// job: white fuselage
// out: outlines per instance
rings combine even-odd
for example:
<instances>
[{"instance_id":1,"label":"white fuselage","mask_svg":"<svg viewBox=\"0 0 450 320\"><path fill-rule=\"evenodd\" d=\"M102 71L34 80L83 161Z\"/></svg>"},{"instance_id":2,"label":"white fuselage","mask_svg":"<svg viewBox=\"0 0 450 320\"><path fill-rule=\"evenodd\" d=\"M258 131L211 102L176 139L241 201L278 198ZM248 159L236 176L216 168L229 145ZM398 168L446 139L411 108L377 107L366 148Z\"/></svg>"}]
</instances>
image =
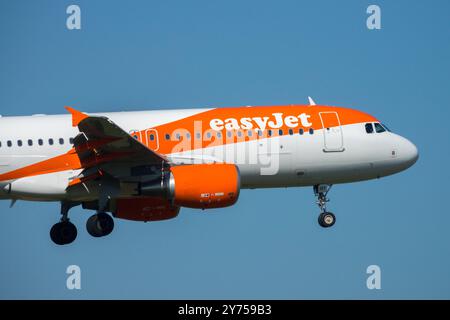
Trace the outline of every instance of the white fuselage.
<instances>
[{"instance_id":1,"label":"white fuselage","mask_svg":"<svg viewBox=\"0 0 450 320\"><path fill-rule=\"evenodd\" d=\"M366 133L363 122L341 126L336 133L324 132L328 129L315 130L313 135L306 131L301 135L296 132L268 138L234 143L166 154L174 164L184 164L202 162L222 162L235 163L240 169L242 188L288 187L343 183L372 179L392 174L406 169L417 160L418 154L416 147L406 139L388 131L370 134ZM79 133L78 128L72 126L71 115L38 115L22 117L0 117L0 174L13 171L68 152L72 147L70 140ZM29 177L22 181L0 181L0 197L14 199L60 201L68 197L65 191L70 179L77 174L77 170L70 170ZM176 110L105 113L100 115L105 116L129 133L145 130L178 119L185 118L208 109ZM16 184L21 192L13 194L6 192L11 183Z\"/></svg>"}]
</instances>

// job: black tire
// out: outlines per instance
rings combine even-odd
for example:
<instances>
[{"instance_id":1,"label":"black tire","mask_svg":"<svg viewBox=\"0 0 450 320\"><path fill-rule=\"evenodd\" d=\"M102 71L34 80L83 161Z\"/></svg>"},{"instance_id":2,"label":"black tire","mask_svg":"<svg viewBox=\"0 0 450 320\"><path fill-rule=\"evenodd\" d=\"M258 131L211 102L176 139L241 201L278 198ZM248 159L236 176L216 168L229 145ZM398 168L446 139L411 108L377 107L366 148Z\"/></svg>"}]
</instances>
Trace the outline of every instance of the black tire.
<instances>
[{"instance_id":1,"label":"black tire","mask_svg":"<svg viewBox=\"0 0 450 320\"><path fill-rule=\"evenodd\" d=\"M50 232L50 236L53 242L58 245L64 245L72 243L76 238L77 236L77 230L76 226L72 223L68 221L64 222L61 222L57 223L51 228Z\"/></svg>"},{"instance_id":2,"label":"black tire","mask_svg":"<svg viewBox=\"0 0 450 320\"><path fill-rule=\"evenodd\" d=\"M114 228L114 222L113 218L109 215L105 213L100 213L92 215L87 221L86 226L87 231L91 236L96 237L101 237L109 235L112 232Z\"/></svg>"},{"instance_id":3,"label":"black tire","mask_svg":"<svg viewBox=\"0 0 450 320\"><path fill-rule=\"evenodd\" d=\"M330 212L324 212L320 214L318 218L318 222L321 227L326 228L332 227L335 223L336 222L336 218L334 214Z\"/></svg>"}]
</instances>

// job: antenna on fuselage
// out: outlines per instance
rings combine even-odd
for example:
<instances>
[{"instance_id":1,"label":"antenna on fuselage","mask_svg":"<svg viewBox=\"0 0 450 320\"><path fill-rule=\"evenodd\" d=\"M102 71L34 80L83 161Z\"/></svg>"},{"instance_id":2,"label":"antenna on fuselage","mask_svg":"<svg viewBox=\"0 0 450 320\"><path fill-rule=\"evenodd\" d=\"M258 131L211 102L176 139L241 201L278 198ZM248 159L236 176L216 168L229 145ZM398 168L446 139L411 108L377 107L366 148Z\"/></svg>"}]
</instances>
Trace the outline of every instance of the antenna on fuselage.
<instances>
[{"instance_id":1,"label":"antenna on fuselage","mask_svg":"<svg viewBox=\"0 0 450 320\"><path fill-rule=\"evenodd\" d=\"M9 208L12 208L15 204L17 201L17 199L12 199L10 204Z\"/></svg>"},{"instance_id":2,"label":"antenna on fuselage","mask_svg":"<svg viewBox=\"0 0 450 320\"><path fill-rule=\"evenodd\" d=\"M316 104L313 99L309 96L308 97L309 105L311 106L315 106Z\"/></svg>"}]
</instances>

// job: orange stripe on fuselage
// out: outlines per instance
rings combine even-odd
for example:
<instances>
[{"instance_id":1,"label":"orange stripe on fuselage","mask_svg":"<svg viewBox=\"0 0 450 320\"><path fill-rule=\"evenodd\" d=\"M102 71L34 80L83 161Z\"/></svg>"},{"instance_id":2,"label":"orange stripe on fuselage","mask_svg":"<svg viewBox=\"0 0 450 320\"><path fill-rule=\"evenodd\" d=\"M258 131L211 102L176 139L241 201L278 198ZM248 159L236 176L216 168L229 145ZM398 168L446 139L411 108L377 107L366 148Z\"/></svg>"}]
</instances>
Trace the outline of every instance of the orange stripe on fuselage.
<instances>
[{"instance_id":1,"label":"orange stripe on fuselage","mask_svg":"<svg viewBox=\"0 0 450 320\"><path fill-rule=\"evenodd\" d=\"M77 154L73 149L65 154L36 163L13 171L0 175L0 181L5 181L18 179L20 178L33 176L51 173L74 169L78 169L83 168Z\"/></svg>"},{"instance_id":2,"label":"orange stripe on fuselage","mask_svg":"<svg viewBox=\"0 0 450 320\"><path fill-rule=\"evenodd\" d=\"M360 111L346 108L323 106L303 106L294 105L290 106L272 106L228 108L217 108L175 121L151 128L158 132L159 142L158 153L168 154L233 143L254 140L268 136L268 132L270 128L272 137L278 136L281 129L284 135L288 135L291 128L296 134L301 127L305 131L311 129L316 130L323 129L320 113L327 112L334 112L338 114L341 125L378 121L375 117ZM235 120L241 125L243 119L250 119L252 135L248 136L248 129L228 130L224 127L220 130L212 130L210 123L216 119L226 122L230 118L229 123ZM278 118L293 117L298 119L297 126L289 128L284 121L280 127L272 128L268 125L271 121L275 123L277 119L273 114L278 114ZM152 148L150 140L146 135L147 129L141 131L138 136L141 142ZM262 137L258 137L256 129L261 129L260 124L266 124ZM302 114L306 115L310 126L304 126L300 118ZM170 140L165 139L166 134L170 134ZM197 139L197 134L201 134L201 139ZM231 140L227 135L232 134ZM179 133L180 139L176 138Z\"/></svg>"}]
</instances>

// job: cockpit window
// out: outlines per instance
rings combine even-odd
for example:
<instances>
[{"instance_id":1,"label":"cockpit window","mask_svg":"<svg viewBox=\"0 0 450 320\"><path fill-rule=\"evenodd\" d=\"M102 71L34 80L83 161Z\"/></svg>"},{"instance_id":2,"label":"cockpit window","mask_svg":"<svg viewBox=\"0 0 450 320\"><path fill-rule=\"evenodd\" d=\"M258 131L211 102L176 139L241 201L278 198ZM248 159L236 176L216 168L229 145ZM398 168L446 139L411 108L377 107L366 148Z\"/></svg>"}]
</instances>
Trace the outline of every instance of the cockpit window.
<instances>
[{"instance_id":1,"label":"cockpit window","mask_svg":"<svg viewBox=\"0 0 450 320\"><path fill-rule=\"evenodd\" d=\"M386 131L386 129L379 123L374 123L375 129L377 133L381 133Z\"/></svg>"},{"instance_id":2,"label":"cockpit window","mask_svg":"<svg viewBox=\"0 0 450 320\"><path fill-rule=\"evenodd\" d=\"M387 130L385 131L391 132L391 130L384 124L381 125Z\"/></svg>"},{"instance_id":3,"label":"cockpit window","mask_svg":"<svg viewBox=\"0 0 450 320\"><path fill-rule=\"evenodd\" d=\"M373 133L374 131L372 123L366 123L365 125L365 129L368 134Z\"/></svg>"}]
</instances>

